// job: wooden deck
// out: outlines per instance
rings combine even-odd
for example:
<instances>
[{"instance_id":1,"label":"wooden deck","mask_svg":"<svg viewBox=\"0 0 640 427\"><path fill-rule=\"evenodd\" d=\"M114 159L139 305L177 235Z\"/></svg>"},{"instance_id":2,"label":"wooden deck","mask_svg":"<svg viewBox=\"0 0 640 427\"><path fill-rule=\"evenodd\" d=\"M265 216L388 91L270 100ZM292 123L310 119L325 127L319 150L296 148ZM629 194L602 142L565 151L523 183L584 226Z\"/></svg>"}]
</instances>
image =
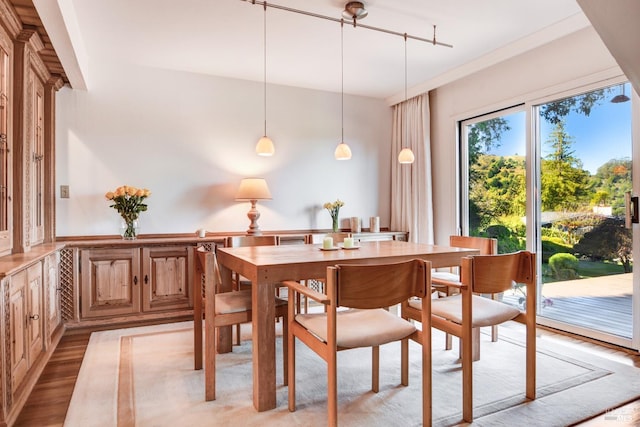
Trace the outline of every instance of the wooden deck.
<instances>
[{"instance_id":1,"label":"wooden deck","mask_svg":"<svg viewBox=\"0 0 640 427\"><path fill-rule=\"evenodd\" d=\"M544 284L542 290L543 298L548 299L551 303L542 307L540 316L558 321L592 329L606 333L630 339L632 335L632 273L611 276L607 276ZM517 305L518 299L518 294L509 294L504 297L506 301Z\"/></svg>"}]
</instances>

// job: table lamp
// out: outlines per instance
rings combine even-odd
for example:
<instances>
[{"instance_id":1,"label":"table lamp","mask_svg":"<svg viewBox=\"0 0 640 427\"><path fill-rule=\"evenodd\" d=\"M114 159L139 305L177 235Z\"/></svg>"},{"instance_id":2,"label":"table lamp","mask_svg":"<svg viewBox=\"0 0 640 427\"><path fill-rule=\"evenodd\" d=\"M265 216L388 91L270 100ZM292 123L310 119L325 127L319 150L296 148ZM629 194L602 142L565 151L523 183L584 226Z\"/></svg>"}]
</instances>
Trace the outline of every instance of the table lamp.
<instances>
[{"instance_id":1,"label":"table lamp","mask_svg":"<svg viewBox=\"0 0 640 427\"><path fill-rule=\"evenodd\" d=\"M247 232L248 235L261 235L262 233L257 222L260 216L260 214L256 208L256 204L258 200L271 200L272 197L266 182L265 179L259 178L244 178L241 182L236 195L236 201L251 201L251 207L247 215L251 222Z\"/></svg>"}]
</instances>

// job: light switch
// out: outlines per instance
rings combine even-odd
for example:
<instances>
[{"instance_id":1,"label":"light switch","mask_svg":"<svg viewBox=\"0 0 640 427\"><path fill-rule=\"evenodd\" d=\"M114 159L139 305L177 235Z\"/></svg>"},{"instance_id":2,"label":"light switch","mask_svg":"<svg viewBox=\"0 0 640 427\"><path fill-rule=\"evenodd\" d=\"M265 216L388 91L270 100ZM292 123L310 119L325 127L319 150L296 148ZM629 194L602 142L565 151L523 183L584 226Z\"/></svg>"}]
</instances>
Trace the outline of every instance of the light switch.
<instances>
[{"instance_id":1,"label":"light switch","mask_svg":"<svg viewBox=\"0 0 640 427\"><path fill-rule=\"evenodd\" d=\"M60 197L63 198L69 198L69 186L67 185L61 185L60 188Z\"/></svg>"}]
</instances>

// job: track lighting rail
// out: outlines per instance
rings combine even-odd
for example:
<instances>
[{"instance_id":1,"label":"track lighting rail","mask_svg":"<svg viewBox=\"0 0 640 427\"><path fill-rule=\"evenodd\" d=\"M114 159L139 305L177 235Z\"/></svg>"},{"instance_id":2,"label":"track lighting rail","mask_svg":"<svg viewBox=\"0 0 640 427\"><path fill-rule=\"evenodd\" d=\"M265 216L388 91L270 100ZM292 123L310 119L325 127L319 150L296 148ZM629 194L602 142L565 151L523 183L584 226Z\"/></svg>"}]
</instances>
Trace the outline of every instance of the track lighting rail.
<instances>
[{"instance_id":1,"label":"track lighting rail","mask_svg":"<svg viewBox=\"0 0 640 427\"><path fill-rule=\"evenodd\" d=\"M433 39L428 39L412 35L363 24L360 23L354 18L352 23L354 27L360 27L366 29L385 33L424 42L440 46L452 48L453 45L441 42L436 40L436 25L433 26ZM342 18L335 18L328 16L288 7L266 2L267 1L245 0L239 0L246 2L272 8L295 13L312 17L340 23L344 23L346 21Z\"/></svg>"}]
</instances>

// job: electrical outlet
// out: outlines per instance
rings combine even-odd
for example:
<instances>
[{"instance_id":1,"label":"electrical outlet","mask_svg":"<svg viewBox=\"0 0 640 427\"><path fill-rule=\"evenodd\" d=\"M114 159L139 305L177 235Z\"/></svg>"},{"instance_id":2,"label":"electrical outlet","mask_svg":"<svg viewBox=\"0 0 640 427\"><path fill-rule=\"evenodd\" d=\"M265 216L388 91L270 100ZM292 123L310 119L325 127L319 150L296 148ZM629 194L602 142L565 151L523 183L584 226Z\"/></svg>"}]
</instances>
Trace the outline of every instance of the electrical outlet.
<instances>
[{"instance_id":1,"label":"electrical outlet","mask_svg":"<svg viewBox=\"0 0 640 427\"><path fill-rule=\"evenodd\" d=\"M60 188L60 197L63 198L69 198L69 186L67 185L61 185Z\"/></svg>"}]
</instances>

